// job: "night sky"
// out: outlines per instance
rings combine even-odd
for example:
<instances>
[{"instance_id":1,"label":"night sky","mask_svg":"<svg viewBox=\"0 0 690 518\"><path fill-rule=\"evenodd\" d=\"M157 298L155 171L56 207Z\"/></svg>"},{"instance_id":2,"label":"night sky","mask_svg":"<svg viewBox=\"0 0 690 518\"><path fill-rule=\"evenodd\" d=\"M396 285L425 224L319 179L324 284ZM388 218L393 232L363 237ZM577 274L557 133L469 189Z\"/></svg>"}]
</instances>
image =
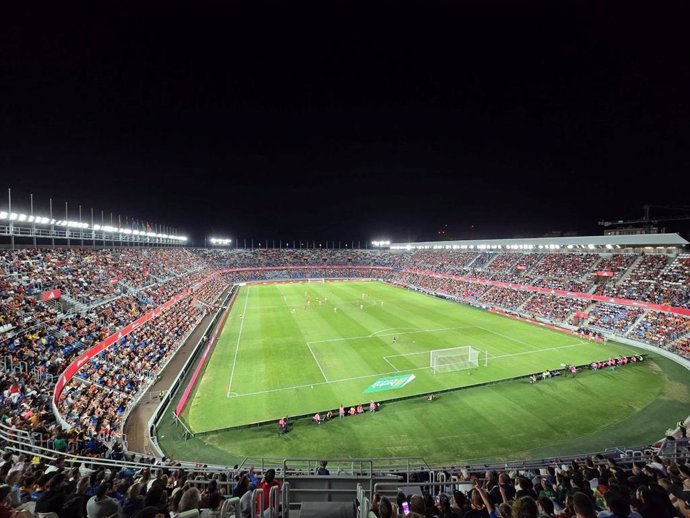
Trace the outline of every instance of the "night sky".
<instances>
[{"instance_id":1,"label":"night sky","mask_svg":"<svg viewBox=\"0 0 690 518\"><path fill-rule=\"evenodd\" d=\"M600 234L599 221L641 217L643 204L690 207L690 46L684 2L649 3L646 10L634 2L604 2L491 0L468 2L272 2L232 3L193 1L184 6L171 3L63 6L58 4L4 12L0 24L0 164L3 190L10 186L17 209L34 193L37 213L46 213L50 195L56 205L100 211L177 227L200 243L209 235L258 240L363 240L388 237L396 241L436 239L443 227L445 238L532 237L555 231ZM666 227L687 234L689 221L676 221ZM679 209L653 209L653 215L675 215Z\"/></svg>"}]
</instances>

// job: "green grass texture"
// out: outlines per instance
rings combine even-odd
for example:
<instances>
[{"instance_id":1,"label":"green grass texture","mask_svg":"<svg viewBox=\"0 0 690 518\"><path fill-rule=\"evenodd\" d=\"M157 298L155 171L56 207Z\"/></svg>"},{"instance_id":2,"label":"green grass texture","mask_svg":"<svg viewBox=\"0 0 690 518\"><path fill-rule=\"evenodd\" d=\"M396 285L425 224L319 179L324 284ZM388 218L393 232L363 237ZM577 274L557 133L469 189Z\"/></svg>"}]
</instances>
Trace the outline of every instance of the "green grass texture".
<instances>
[{"instance_id":1,"label":"green grass texture","mask_svg":"<svg viewBox=\"0 0 690 518\"><path fill-rule=\"evenodd\" d=\"M493 459L528 458L596 450L611 446L644 444L659 438L667 427L686 414L690 393L686 384L687 370L663 358L610 371L580 372L575 379L563 376L529 385L524 378L528 373L561 367L563 363L580 364L637 351L631 347L613 343L601 344L582 341L578 337L377 282L337 282L254 285L242 287L210 360L183 418L194 432L208 432L187 441L180 441L180 428L165 420L159 428L159 440L168 455L208 462L235 463L246 457L368 457L421 456L433 463ZM413 373L416 378L402 389L376 393L374 397L383 404L381 411L313 426L309 419L297 420L291 432L279 437L275 423L222 431L213 430L338 408L367 402L373 397L362 392L380 377ZM479 368L435 374L429 367L429 350L470 345L482 352ZM433 402L426 401L426 394L514 377L520 380L443 393Z\"/></svg>"}]
</instances>

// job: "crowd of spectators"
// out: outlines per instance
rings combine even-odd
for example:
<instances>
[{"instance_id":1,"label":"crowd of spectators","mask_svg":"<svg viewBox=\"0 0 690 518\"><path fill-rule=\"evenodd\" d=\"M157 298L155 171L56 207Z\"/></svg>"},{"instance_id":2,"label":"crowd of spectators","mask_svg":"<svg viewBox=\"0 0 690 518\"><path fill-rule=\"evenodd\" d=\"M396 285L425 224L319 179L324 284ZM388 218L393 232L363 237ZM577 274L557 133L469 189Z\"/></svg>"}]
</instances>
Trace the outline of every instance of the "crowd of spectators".
<instances>
[{"instance_id":1,"label":"crowd of spectators","mask_svg":"<svg viewBox=\"0 0 690 518\"><path fill-rule=\"evenodd\" d=\"M266 501L271 487L282 487L273 470L269 469L262 476L257 476L252 467L249 471L207 472L200 466L198 470L186 470L172 463L156 467L114 469L96 464L67 466L62 456L51 462L32 461L27 456L4 453L0 465L0 516L13 516L17 518L30 518L41 513L55 513L58 518L99 518L103 517L140 518L189 516L190 512L201 518L218 518L224 502L232 498L237 518L251 515L251 490L258 488L265 490Z\"/></svg>"},{"instance_id":2,"label":"crowd of spectators","mask_svg":"<svg viewBox=\"0 0 690 518\"><path fill-rule=\"evenodd\" d=\"M5 367L0 371L0 407L6 424L37 436L41 442L54 441L60 433L50 409L50 395L58 375L82 352L178 294L195 286L199 288L151 323L136 330L87 362L65 389L60 407L75 433L66 441L73 452L83 451L89 440L116 440L122 425L122 418L142 387L146 386L227 286L236 282L333 278L375 278L472 303L571 325L573 315L587 309L589 315L582 328L595 333L603 331L621 334L690 358L690 318L631 306L609 304L516 288L493 286L482 281L487 280L584 292L589 291L639 300L688 307L690 257L681 256L672 261L665 255L622 254L603 257L595 254L478 252L450 250L392 251L380 250L314 249L265 250L106 249L0 250L0 347ZM40 293L58 288L85 306L75 312L68 301L41 302ZM614 278L599 286L594 271L613 271ZM214 271L244 268L214 276ZM453 279L447 275L465 276L467 280Z\"/></svg>"},{"instance_id":3,"label":"crowd of spectators","mask_svg":"<svg viewBox=\"0 0 690 518\"><path fill-rule=\"evenodd\" d=\"M690 336L686 336L682 338L665 346L666 349L687 359L690 359Z\"/></svg>"},{"instance_id":4,"label":"crowd of spectators","mask_svg":"<svg viewBox=\"0 0 690 518\"><path fill-rule=\"evenodd\" d=\"M642 309L631 306L625 306L610 304L597 304L590 310L588 325L593 327L615 332L619 334L625 334L643 313Z\"/></svg>"},{"instance_id":5,"label":"crowd of spectators","mask_svg":"<svg viewBox=\"0 0 690 518\"><path fill-rule=\"evenodd\" d=\"M548 294L535 293L521 309L533 318L538 317L554 322L564 322L573 323L573 315L584 310L590 303L589 301Z\"/></svg>"},{"instance_id":6,"label":"crowd of spectators","mask_svg":"<svg viewBox=\"0 0 690 518\"><path fill-rule=\"evenodd\" d=\"M665 347L669 343L690 332L690 318L684 316L660 312L647 312L633 328L629 334L629 337L635 339L661 347Z\"/></svg>"},{"instance_id":7,"label":"crowd of spectators","mask_svg":"<svg viewBox=\"0 0 690 518\"><path fill-rule=\"evenodd\" d=\"M58 406L64 419L72 426L91 436L97 435L101 440L108 441L120 435L123 423L122 419L133 399L147 383L155 379L161 368L183 343L189 334L206 314L227 286L220 277L210 280L195 291L193 295L177 302L156 318L123 337L84 364L79 371L62 392Z\"/></svg>"},{"instance_id":8,"label":"crowd of spectators","mask_svg":"<svg viewBox=\"0 0 690 518\"><path fill-rule=\"evenodd\" d=\"M658 285L657 281L668 263L668 257L664 255L643 255L637 259L637 262L633 265L625 276L618 282L609 282L598 286L595 293L600 295L643 301L651 301L650 296L654 287Z\"/></svg>"},{"instance_id":9,"label":"crowd of spectators","mask_svg":"<svg viewBox=\"0 0 690 518\"><path fill-rule=\"evenodd\" d=\"M419 492L409 494L400 491L395 499L374 494L370 517L383 518L411 517L416 518L477 518L481 517L512 518L690 518L690 467L685 463L657 457L648 463L634 463L630 466L621 465L611 458L596 455L582 460L530 470L471 472L465 469L446 473L448 479L453 475L472 488L464 492L451 486L439 488L423 484L429 480L424 472L411 474L409 482L420 482Z\"/></svg>"}]
</instances>

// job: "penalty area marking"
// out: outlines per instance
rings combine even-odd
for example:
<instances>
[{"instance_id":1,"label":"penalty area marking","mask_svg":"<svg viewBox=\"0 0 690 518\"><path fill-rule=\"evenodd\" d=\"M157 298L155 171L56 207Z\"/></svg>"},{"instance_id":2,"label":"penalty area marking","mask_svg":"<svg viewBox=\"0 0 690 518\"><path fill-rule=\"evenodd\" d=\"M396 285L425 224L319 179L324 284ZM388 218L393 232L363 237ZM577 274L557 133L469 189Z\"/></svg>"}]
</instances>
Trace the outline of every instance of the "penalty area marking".
<instances>
[{"instance_id":1,"label":"penalty area marking","mask_svg":"<svg viewBox=\"0 0 690 518\"><path fill-rule=\"evenodd\" d=\"M399 328L391 328L385 329L371 333L368 337L374 337L378 335L380 333L384 333L388 331L405 330L416 330L416 328L408 327L403 327ZM387 336L389 335L385 335L383 336Z\"/></svg>"},{"instance_id":2,"label":"penalty area marking","mask_svg":"<svg viewBox=\"0 0 690 518\"><path fill-rule=\"evenodd\" d=\"M401 372L412 372L424 370L431 370L431 366L426 366L409 369L399 370L359 376L347 378L332 380L278 388L239 394L233 397L241 397L262 395L279 392L304 388L312 386L318 386L353 381L361 379L374 378L390 375L397 374ZM576 344L572 344L534 351L527 351L508 355L494 356L489 356L490 359L506 358L514 356L518 356L532 354L537 354L544 351L550 351L575 347L588 342L581 342ZM428 354L428 350L426 353L411 353L414 354ZM402 354L394 356L407 356ZM388 356L383 359L394 357Z\"/></svg>"},{"instance_id":3,"label":"penalty area marking","mask_svg":"<svg viewBox=\"0 0 690 518\"><path fill-rule=\"evenodd\" d=\"M569 344L548 348L501 355L494 355L488 352L488 359L500 359L540 353L545 352L571 348L585 344L586 342L579 342L577 343ZM428 355L430 351L422 351L418 352L383 356L383 359L397 371L400 371L388 360L391 358L413 356ZM430 368L429 366L424 368Z\"/></svg>"},{"instance_id":4,"label":"penalty area marking","mask_svg":"<svg viewBox=\"0 0 690 518\"><path fill-rule=\"evenodd\" d=\"M307 342L308 345L340 341L358 340L376 337L395 336L401 336L405 335L435 332L448 331L462 329L468 329L477 328L477 326L458 326L454 327L426 329L396 333L388 333L374 336L374 334L350 337L341 337ZM390 330L383 330L378 333L382 333Z\"/></svg>"},{"instance_id":5,"label":"penalty area marking","mask_svg":"<svg viewBox=\"0 0 690 518\"><path fill-rule=\"evenodd\" d=\"M329 383L329 381L325 374L323 369L315 354L310 345L308 341L306 344L310 351L322 375L326 383Z\"/></svg>"}]
</instances>

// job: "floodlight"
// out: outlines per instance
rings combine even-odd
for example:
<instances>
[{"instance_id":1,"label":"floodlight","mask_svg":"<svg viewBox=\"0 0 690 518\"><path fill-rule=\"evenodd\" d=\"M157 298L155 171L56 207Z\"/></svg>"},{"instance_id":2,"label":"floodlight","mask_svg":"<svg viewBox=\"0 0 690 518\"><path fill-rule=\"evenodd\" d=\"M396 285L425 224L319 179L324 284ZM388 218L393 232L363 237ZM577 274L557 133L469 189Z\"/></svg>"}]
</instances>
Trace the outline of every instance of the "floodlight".
<instances>
[{"instance_id":1,"label":"floodlight","mask_svg":"<svg viewBox=\"0 0 690 518\"><path fill-rule=\"evenodd\" d=\"M208 239L208 240L212 245L221 246L228 246L232 243L232 239L224 238L217 238L213 237ZM186 236L185 238L182 240L186 240ZM261 246L261 244L258 245Z\"/></svg>"},{"instance_id":2,"label":"floodlight","mask_svg":"<svg viewBox=\"0 0 690 518\"><path fill-rule=\"evenodd\" d=\"M16 213L10 213L9 218L12 221L17 220L18 216Z\"/></svg>"}]
</instances>

